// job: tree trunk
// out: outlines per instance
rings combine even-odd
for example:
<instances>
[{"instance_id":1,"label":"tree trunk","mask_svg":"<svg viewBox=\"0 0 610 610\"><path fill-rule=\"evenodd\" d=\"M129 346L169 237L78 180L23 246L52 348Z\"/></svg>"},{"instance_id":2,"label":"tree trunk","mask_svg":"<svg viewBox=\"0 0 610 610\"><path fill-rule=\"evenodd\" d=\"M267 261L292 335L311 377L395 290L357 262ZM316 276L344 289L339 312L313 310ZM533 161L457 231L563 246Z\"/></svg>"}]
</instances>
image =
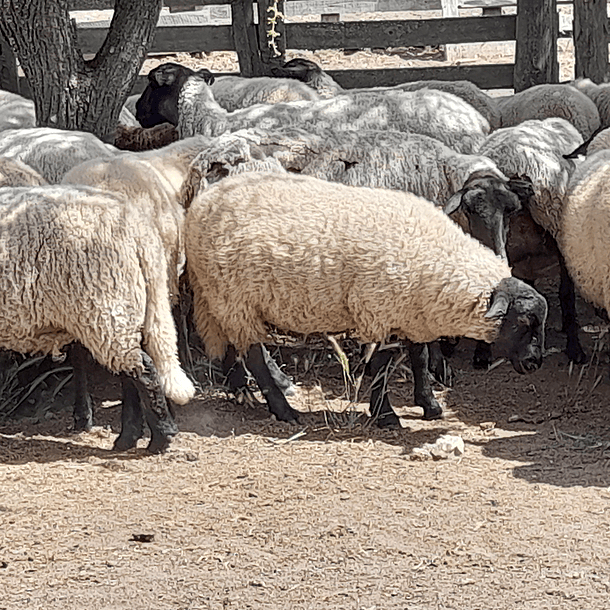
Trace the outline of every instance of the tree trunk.
<instances>
[{"instance_id":1,"label":"tree trunk","mask_svg":"<svg viewBox=\"0 0 610 610\"><path fill-rule=\"evenodd\" d=\"M607 6L606 0L574 0L574 26L575 66L575 76L589 78L596 83L604 82L608 69L608 29Z\"/></svg>"},{"instance_id":2,"label":"tree trunk","mask_svg":"<svg viewBox=\"0 0 610 610\"><path fill-rule=\"evenodd\" d=\"M121 109L135 82L153 39L163 0L116 0L114 14L107 37L94 58L86 61L78 46L75 28L68 14L69 0L0 0L0 36L9 42L26 76L35 106L38 125L87 131L107 140L112 140Z\"/></svg>"},{"instance_id":3,"label":"tree trunk","mask_svg":"<svg viewBox=\"0 0 610 610\"><path fill-rule=\"evenodd\" d=\"M556 5L556 0L517 0L516 39L515 67L514 72L514 90L518 92L538 84L558 82L559 72L559 67L557 59L557 41L559 20Z\"/></svg>"}]
</instances>

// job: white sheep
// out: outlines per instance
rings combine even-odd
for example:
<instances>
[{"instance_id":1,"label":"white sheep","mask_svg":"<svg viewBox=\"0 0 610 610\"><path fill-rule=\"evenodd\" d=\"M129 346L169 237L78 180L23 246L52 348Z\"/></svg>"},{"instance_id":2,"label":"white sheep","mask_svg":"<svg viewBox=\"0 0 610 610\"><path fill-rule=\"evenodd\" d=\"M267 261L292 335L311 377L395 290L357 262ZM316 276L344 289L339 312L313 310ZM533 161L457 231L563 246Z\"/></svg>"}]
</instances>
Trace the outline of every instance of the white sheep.
<instances>
[{"instance_id":1,"label":"white sheep","mask_svg":"<svg viewBox=\"0 0 610 610\"><path fill-rule=\"evenodd\" d=\"M380 87L344 89L327 73L315 62L302 58L294 58L272 72L278 76L297 79L311 87L324 98L334 97L346 93L352 93L360 91L367 92L399 90L412 91L425 88L440 90L457 96L473 106L477 110L487 119L492 130L501 127L501 116L494 99L470 81L462 80L456 81L426 80L402 83L391 87Z\"/></svg>"},{"instance_id":2,"label":"white sheep","mask_svg":"<svg viewBox=\"0 0 610 610\"><path fill-rule=\"evenodd\" d=\"M610 315L610 252L608 248L610 232L610 150L602 150L589 156L579 165L571 178L565 203L561 235L559 243L567 267L575 283L583 297L597 307L602 308Z\"/></svg>"},{"instance_id":3,"label":"white sheep","mask_svg":"<svg viewBox=\"0 0 610 610\"><path fill-rule=\"evenodd\" d=\"M283 79L271 77L258 77L246 78L238 76L223 76L215 79L211 86L213 96L220 106L230 112L257 104L273 104L281 102L306 101L314 101L320 99L319 95L307 85L291 79Z\"/></svg>"},{"instance_id":4,"label":"white sheep","mask_svg":"<svg viewBox=\"0 0 610 610\"><path fill-rule=\"evenodd\" d=\"M471 153L478 147L489 132L489 123L474 108L457 97L440 91L424 90L411 92L395 91L381 94L361 93L311 102L280 103L273 105L256 105L230 113L225 110L214 100L211 90L203 78L196 75L185 77L180 73L172 75L173 81L181 86L150 86L143 96L147 103L140 105L138 119L146 125L145 115L176 124L181 138L200 133L211 136L247 128L274 129L287 126L301 126L312 132L321 133L328 129L349 130L375 129L422 133L436 138L460 152ZM158 67L159 77L164 82L173 71L180 71L182 67L171 64Z\"/></svg>"},{"instance_id":5,"label":"white sheep","mask_svg":"<svg viewBox=\"0 0 610 610\"><path fill-rule=\"evenodd\" d=\"M575 164L563 156L582 143L582 137L573 125L561 118L548 118L543 120L529 120L512 127L500 129L489 135L478 152L491 158L508 177L517 177L531 181L534 196L525 204L534 222L549 233L547 240L558 258L561 273L560 300L562 310L563 328L567 335L567 355L572 361L583 362L585 358L578 336L578 327L576 316L574 287L555 243L560 240L567 189ZM512 234L508 243L509 261L511 258ZM538 235L534 235L536 250L540 242ZM519 243L517 247L523 250L523 244Z\"/></svg>"},{"instance_id":6,"label":"white sheep","mask_svg":"<svg viewBox=\"0 0 610 610\"><path fill-rule=\"evenodd\" d=\"M599 113L601 124L601 128L605 128L610 127L610 83L597 84L587 78L581 78L569 83L574 87L588 96L595 104Z\"/></svg>"},{"instance_id":7,"label":"white sheep","mask_svg":"<svg viewBox=\"0 0 610 610\"><path fill-rule=\"evenodd\" d=\"M539 84L518 93L497 99L498 107L501 114L502 127L514 126L528 120L537 119L541 120L552 117L562 118L568 121L577 129L584 139L588 139L601 125L599 112L594 102L584 93L571 86L562 84Z\"/></svg>"},{"instance_id":8,"label":"white sheep","mask_svg":"<svg viewBox=\"0 0 610 610\"><path fill-rule=\"evenodd\" d=\"M189 277L194 293L195 323L210 356L222 358L230 344L243 356L277 418L287 420L296 419L296 414L266 375L258 345L267 339L267 323L282 330L303 334L353 331L365 342L379 342L394 334L417 343L430 342L444 336L466 336L487 341L506 337L505 347L517 372L533 371L541 364L547 303L535 290L511 276L506 263L464 232L434 205L408 193L335 184L309 177L277 173L247 173L222 180L197 194L187 214L186 247ZM443 411L431 393L422 346L412 347L416 380L415 398L427 418L438 418ZM393 418L382 383L376 383L371 401L372 414Z\"/></svg>"},{"instance_id":9,"label":"white sheep","mask_svg":"<svg viewBox=\"0 0 610 610\"><path fill-rule=\"evenodd\" d=\"M177 355L175 327L171 311L163 243L146 213L123 196L88 187L68 185L51 185L38 187L0 189L0 346L26 354L39 353L60 356L63 347L76 340L90 351L97 361L113 372L131 375L144 407L152 437L148 449L153 452L163 451L177 429L167 409L164 394L176 402L184 402L193 396L193 386L180 367ZM142 420L127 425L124 417L122 432L114 447L123 449L134 446L142 431ZM130 406L139 411L139 404Z\"/></svg>"},{"instance_id":10,"label":"white sheep","mask_svg":"<svg viewBox=\"0 0 610 610\"><path fill-rule=\"evenodd\" d=\"M20 160L30 166L42 175L49 183L59 183L67 171L73 167L85 161L96 158L112 158L118 153L118 149L111 145L103 142L94 135L87 132L64 130L46 127L36 127L0 131L0 155Z\"/></svg>"},{"instance_id":11,"label":"white sheep","mask_svg":"<svg viewBox=\"0 0 610 610\"><path fill-rule=\"evenodd\" d=\"M0 187L35 186L49 184L41 175L28 165L16 159L0 156Z\"/></svg>"},{"instance_id":12,"label":"white sheep","mask_svg":"<svg viewBox=\"0 0 610 610\"><path fill-rule=\"evenodd\" d=\"M8 91L0 90L0 132L7 129L18 129L32 127L36 127L36 119L34 103L26 98L17 94Z\"/></svg>"}]
</instances>

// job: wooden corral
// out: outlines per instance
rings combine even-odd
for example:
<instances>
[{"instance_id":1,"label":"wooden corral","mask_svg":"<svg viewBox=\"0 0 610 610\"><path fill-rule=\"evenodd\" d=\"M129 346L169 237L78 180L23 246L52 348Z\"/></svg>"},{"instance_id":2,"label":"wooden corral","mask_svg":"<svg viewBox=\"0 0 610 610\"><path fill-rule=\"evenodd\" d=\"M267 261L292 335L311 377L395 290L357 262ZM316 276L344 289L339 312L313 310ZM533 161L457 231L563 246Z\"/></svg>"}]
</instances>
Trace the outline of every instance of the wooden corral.
<instances>
[{"instance_id":1,"label":"wooden corral","mask_svg":"<svg viewBox=\"0 0 610 610\"><path fill-rule=\"evenodd\" d=\"M241 73L246 76L269 74L273 66L283 63L286 50L357 49L516 41L515 63L460 66L456 65L391 69L328 71L344 87L393 85L407 81L430 79L452 80L467 79L485 89L524 89L535 84L558 81L557 37L572 37L573 31L560 32L557 7L564 0L260 0L256 3L239 0L164 0L172 13L161 16L150 54L169 54L183 52L235 51L238 56ZM598 82L604 79L608 66L608 23L605 0L574 0L574 33L577 76L587 76ZM341 21L342 13L358 11L442 11L443 18L409 20ZM16 64L7 45L0 42L0 88L28 94L27 81L17 76ZM76 30L84 54L94 54L100 47L108 31L109 21L81 23ZM109 9L114 6L113 0L71 0L71 10ZM321 22L285 23L286 19L298 14L321 14ZM457 17L460 8L482 8L481 16ZM139 77L133 92L139 92L145 87L145 77ZM210 9L226 18L210 22ZM502 14L503 7L516 7L518 14ZM273 14L278 16L273 22L268 21Z\"/></svg>"}]
</instances>

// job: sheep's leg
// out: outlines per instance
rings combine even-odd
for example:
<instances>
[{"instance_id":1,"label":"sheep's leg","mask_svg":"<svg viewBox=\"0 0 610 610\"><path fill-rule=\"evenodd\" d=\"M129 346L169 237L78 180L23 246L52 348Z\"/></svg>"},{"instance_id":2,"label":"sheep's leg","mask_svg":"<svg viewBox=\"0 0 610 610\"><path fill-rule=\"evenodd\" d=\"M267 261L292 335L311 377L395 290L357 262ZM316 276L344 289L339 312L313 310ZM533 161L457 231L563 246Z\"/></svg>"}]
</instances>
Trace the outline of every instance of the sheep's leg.
<instances>
[{"instance_id":1,"label":"sheep's leg","mask_svg":"<svg viewBox=\"0 0 610 610\"><path fill-rule=\"evenodd\" d=\"M142 352L143 371L137 374L133 382L137 390L151 434L151 440L147 448L150 453L162 453L169 445L170 439L178 433L178 429L168 408L165 396L161 388L161 379L152 360L148 354Z\"/></svg>"},{"instance_id":2,"label":"sheep's leg","mask_svg":"<svg viewBox=\"0 0 610 610\"><path fill-rule=\"evenodd\" d=\"M250 347L245 358L245 364L254 377L268 405L270 412L280 421L294 422L298 421L298 412L293 409L288 403L281 388L277 384L269 367L264 352L264 348L261 344L257 344Z\"/></svg>"},{"instance_id":3,"label":"sheep's leg","mask_svg":"<svg viewBox=\"0 0 610 610\"><path fill-rule=\"evenodd\" d=\"M491 366L492 362L492 351L491 344L483 341L477 341L473 358L473 368L481 370L487 370Z\"/></svg>"},{"instance_id":4,"label":"sheep's leg","mask_svg":"<svg viewBox=\"0 0 610 610\"><path fill-rule=\"evenodd\" d=\"M233 393L246 386L246 371L242 362L236 359L236 352L233 346L229 346L222 364L222 372L226 379L226 384ZM268 369L275 383L285 396L289 396L295 394L295 387L291 380L279 367L270 355L265 346L261 346L264 359Z\"/></svg>"},{"instance_id":5,"label":"sheep's leg","mask_svg":"<svg viewBox=\"0 0 610 610\"><path fill-rule=\"evenodd\" d=\"M399 419L392 409L388 396L388 380L393 358L392 350L376 350L369 363L369 369L373 379L371 390L370 403L370 412L379 427L399 427Z\"/></svg>"},{"instance_id":6,"label":"sheep's leg","mask_svg":"<svg viewBox=\"0 0 610 610\"><path fill-rule=\"evenodd\" d=\"M92 401L88 391L86 364L89 358L89 354L85 347L78 342L71 344L69 353L74 373L74 386L75 390L73 415L75 432L90 431L93 425L93 410Z\"/></svg>"},{"instance_id":7,"label":"sheep's leg","mask_svg":"<svg viewBox=\"0 0 610 610\"><path fill-rule=\"evenodd\" d=\"M443 353L440 342L436 341L428 344L429 360L429 370L437 381L442 384L449 387L453 385L453 373L451 368L448 363L446 358Z\"/></svg>"},{"instance_id":8,"label":"sheep's leg","mask_svg":"<svg viewBox=\"0 0 610 610\"><path fill-rule=\"evenodd\" d=\"M411 343L409 347L414 383L414 400L415 404L422 407L424 411L424 419L429 420L437 419L442 417L442 408L435 398L431 386L429 372L429 367L428 344L416 343Z\"/></svg>"},{"instance_id":9,"label":"sheep's leg","mask_svg":"<svg viewBox=\"0 0 610 610\"><path fill-rule=\"evenodd\" d=\"M143 428L144 418L140 402L138 390L132 378L125 374L122 374L122 400L121 423L121 432L115 441L113 449L119 451L124 451L135 447L137 442L143 436Z\"/></svg>"},{"instance_id":10,"label":"sheep's leg","mask_svg":"<svg viewBox=\"0 0 610 610\"><path fill-rule=\"evenodd\" d=\"M562 331L566 333L567 337L566 353L570 361L580 364L587 362L587 357L580 343L578 335L579 327L577 319L575 287L573 282L568 272L562 255L558 252L560 267L560 279L559 294L562 316Z\"/></svg>"}]
</instances>

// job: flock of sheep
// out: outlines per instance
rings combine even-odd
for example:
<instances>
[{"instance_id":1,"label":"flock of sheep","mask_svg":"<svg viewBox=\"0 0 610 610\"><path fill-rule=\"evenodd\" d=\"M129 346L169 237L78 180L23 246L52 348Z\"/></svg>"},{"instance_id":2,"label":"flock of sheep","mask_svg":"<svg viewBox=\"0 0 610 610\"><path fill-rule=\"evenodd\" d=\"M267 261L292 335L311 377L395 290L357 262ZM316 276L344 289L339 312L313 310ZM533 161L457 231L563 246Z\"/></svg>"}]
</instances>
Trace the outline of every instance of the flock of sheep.
<instances>
[{"instance_id":1,"label":"flock of sheep","mask_svg":"<svg viewBox=\"0 0 610 610\"><path fill-rule=\"evenodd\" d=\"M151 452L162 452L178 431L165 398L182 405L194 398L195 387L180 365L172 307L178 300L185 269L193 296L193 321L210 358L221 358L228 388L237 392L251 372L275 417L288 422L299 418L288 400L295 387L264 349L270 327L298 334L351 332L370 346L371 412L381 426L398 424L388 398L387 381L395 353L383 345L392 336L407 340L414 380L414 399L429 420L443 413L432 391L432 377L447 385L452 380L444 338L469 337L478 340L473 364L489 367L493 350L509 359L518 373L534 372L543 361L547 303L532 286L536 272L519 273L521 263L548 251L561 265L560 301L569 359L581 363L586 357L579 342L574 283L584 298L608 312L610 305L610 251L603 246L609 226L610 160L610 89L587 81L540 86L503 98L493 98L469 82L420 81L389 88L344 90L314 62L298 58L286 63L273 78L222 77L169 62L150 71L147 90L127 101L112 146L87 133L37 127L32 101L0 91L0 347L23 353L61 354L68 345L75 373L74 429L87 430L94 422L85 369L87 353L122 378L122 425L115 449L133 448L149 424Z\"/></svg>"}]
</instances>

